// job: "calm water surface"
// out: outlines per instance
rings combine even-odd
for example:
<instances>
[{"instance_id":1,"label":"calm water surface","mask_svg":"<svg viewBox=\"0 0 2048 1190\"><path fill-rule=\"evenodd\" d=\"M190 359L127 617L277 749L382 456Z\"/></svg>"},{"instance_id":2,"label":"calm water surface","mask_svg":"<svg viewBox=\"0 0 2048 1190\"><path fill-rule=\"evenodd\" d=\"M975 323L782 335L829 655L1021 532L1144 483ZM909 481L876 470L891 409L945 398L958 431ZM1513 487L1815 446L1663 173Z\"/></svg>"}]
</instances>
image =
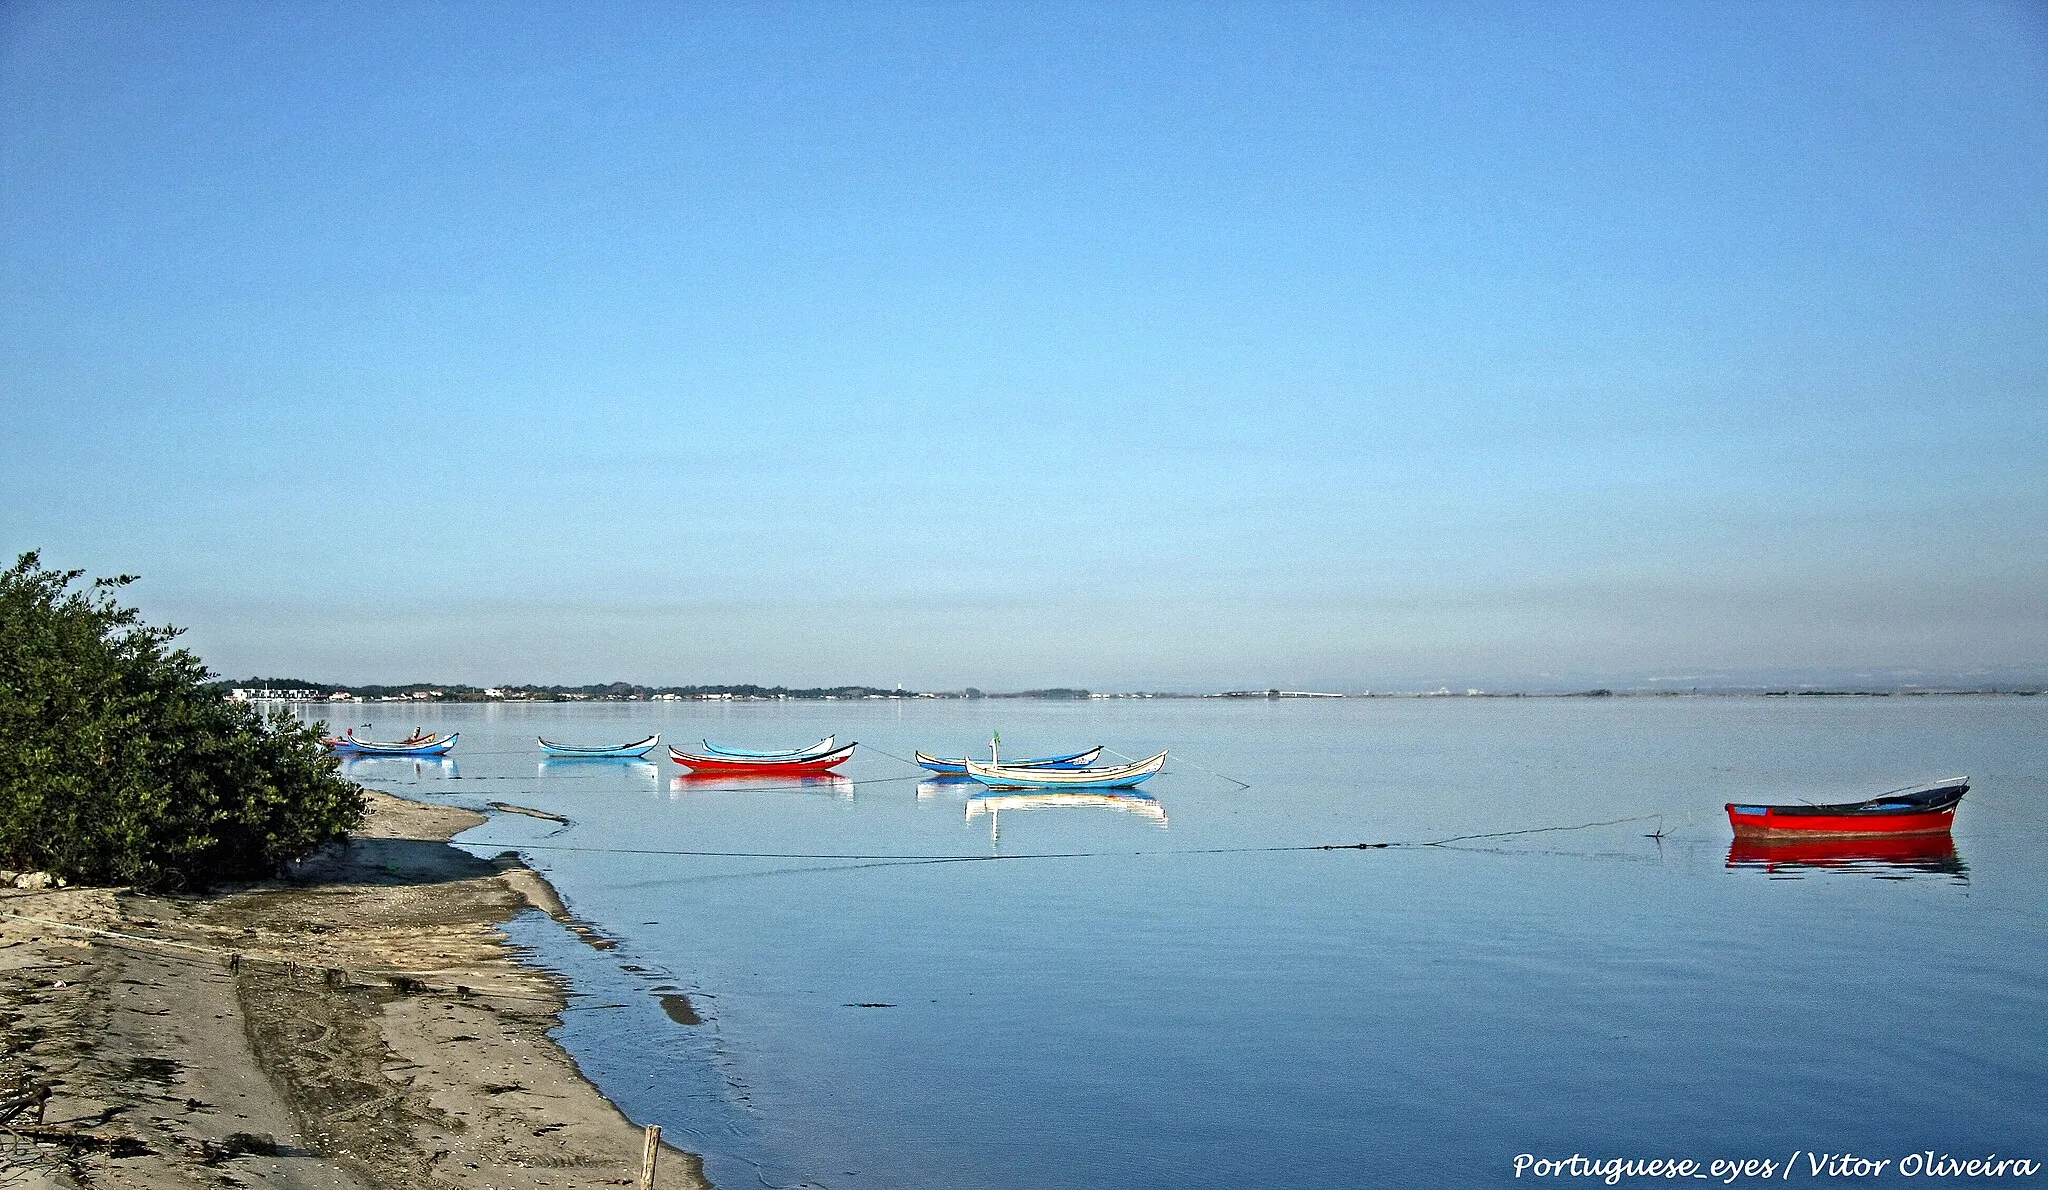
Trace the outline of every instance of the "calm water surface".
<instances>
[{"instance_id":1,"label":"calm water surface","mask_svg":"<svg viewBox=\"0 0 2048 1190\"><path fill-rule=\"evenodd\" d=\"M464 838L486 852L518 847L611 947L600 950L537 914L514 923L515 938L578 987L560 1036L626 1113L703 1154L719 1186L1030 1187L1450 1186L1512 1183L1516 1155L1800 1159L1793 1181L1809 1182L1808 1151L1891 1158L1889 1185L1906 1153L2048 1158L2048 699L1944 697L661 704L340 707L334 719L376 719L378 737L418 724L463 732L452 764L362 760L351 774L394 793L473 806L503 800L567 815L570 827L506 814ZM1784 859L1732 850L1725 801L1848 800L1953 773L1974 778L1948 850ZM1133 758L1170 748L1176 760L1130 805L994 808L891 757L979 750L998 727L1013 755L1105 745ZM680 780L672 763L540 762L533 737L614 743L661 730L665 743L793 748L831 732L864 745L838 782ZM1009 856L999 863L703 856L681 851L879 857ZM1265 850L1358 842L1424 843L1368 850Z\"/></svg>"}]
</instances>

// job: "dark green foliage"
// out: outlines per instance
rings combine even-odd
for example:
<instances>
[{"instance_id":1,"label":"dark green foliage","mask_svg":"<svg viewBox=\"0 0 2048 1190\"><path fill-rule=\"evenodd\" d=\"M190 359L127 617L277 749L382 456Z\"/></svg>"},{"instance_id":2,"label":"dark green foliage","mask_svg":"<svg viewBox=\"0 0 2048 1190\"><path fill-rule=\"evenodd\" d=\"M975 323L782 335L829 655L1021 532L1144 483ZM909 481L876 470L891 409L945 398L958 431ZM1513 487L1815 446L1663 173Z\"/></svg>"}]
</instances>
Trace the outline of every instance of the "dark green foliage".
<instances>
[{"instance_id":1,"label":"dark green foliage","mask_svg":"<svg viewBox=\"0 0 2048 1190\"><path fill-rule=\"evenodd\" d=\"M180 629L140 625L137 611L119 606L113 594L134 576L95 580L86 591L72 589L82 573L45 570L31 551L0 576L0 867L47 871L74 881L172 888L271 875L286 860L298 858L358 826L365 808L360 788L340 777L318 743L318 731L281 714L268 717L203 687L210 676L197 656L170 646Z\"/></svg>"}]
</instances>

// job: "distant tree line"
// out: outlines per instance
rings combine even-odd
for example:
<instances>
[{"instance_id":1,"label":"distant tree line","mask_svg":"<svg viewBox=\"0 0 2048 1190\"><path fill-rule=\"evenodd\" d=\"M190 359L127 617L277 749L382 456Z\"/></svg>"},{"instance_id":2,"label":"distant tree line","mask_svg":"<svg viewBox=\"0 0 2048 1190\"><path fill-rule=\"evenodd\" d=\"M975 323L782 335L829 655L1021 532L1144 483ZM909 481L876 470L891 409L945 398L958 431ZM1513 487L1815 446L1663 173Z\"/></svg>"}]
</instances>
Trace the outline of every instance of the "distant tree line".
<instances>
[{"instance_id":1,"label":"distant tree line","mask_svg":"<svg viewBox=\"0 0 2048 1190\"><path fill-rule=\"evenodd\" d=\"M371 684L351 685L275 677L253 677L239 680L220 679L208 683L208 689L222 696L235 689L309 690L327 692L343 691L368 699L426 695L433 701L493 701L504 698L525 698L539 700L644 700L670 694L685 698L724 697L760 699L949 698L1012 698L1087 699L1091 692L1077 688L1048 688L1009 693L987 693L971 687L961 692L921 692L915 690L858 685L801 688L747 684L650 686L621 682L577 686L541 685L486 687L446 683Z\"/></svg>"}]
</instances>

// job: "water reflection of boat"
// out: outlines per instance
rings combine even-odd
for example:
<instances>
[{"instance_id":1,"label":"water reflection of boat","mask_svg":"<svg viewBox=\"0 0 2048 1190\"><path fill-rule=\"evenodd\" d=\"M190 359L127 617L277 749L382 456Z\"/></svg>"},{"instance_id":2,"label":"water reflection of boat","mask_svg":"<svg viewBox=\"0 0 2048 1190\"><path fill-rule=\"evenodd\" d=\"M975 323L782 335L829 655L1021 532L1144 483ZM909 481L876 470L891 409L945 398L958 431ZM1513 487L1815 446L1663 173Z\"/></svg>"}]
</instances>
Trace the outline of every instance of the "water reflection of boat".
<instances>
[{"instance_id":1,"label":"water reflection of boat","mask_svg":"<svg viewBox=\"0 0 2048 1190\"><path fill-rule=\"evenodd\" d=\"M1967 877L1968 870L1949 834L1920 834L1854 838L1778 839L1739 837L1733 840L1727 858L1728 868L1761 870L1782 876L1822 870L1858 871L1881 877L1905 878L1916 873Z\"/></svg>"},{"instance_id":2,"label":"water reflection of boat","mask_svg":"<svg viewBox=\"0 0 2048 1190\"><path fill-rule=\"evenodd\" d=\"M613 758L587 757L554 757L538 761L537 776L553 779L582 779L627 776L637 779L657 779L660 771L657 762L627 757Z\"/></svg>"},{"instance_id":3,"label":"water reflection of boat","mask_svg":"<svg viewBox=\"0 0 2048 1190\"><path fill-rule=\"evenodd\" d=\"M1041 792L1014 794L994 794L968 798L964 817L969 821L983 814L994 816L1000 813L1065 808L1104 808L1133 814L1150 819L1164 827L1167 822L1166 810L1157 799L1145 793L1095 792Z\"/></svg>"},{"instance_id":4,"label":"water reflection of boat","mask_svg":"<svg viewBox=\"0 0 2048 1190\"><path fill-rule=\"evenodd\" d=\"M537 736L538 742L544 753L553 758L568 759L642 759L657 746L661 736L657 733L638 741L615 745L581 745L560 743Z\"/></svg>"},{"instance_id":5,"label":"water reflection of boat","mask_svg":"<svg viewBox=\"0 0 2048 1190\"><path fill-rule=\"evenodd\" d=\"M342 775L361 780L419 778L430 776L450 778L459 776L457 762L451 757L439 756L402 757L361 754L343 754L340 758L340 771Z\"/></svg>"},{"instance_id":6,"label":"water reflection of boat","mask_svg":"<svg viewBox=\"0 0 2048 1190\"><path fill-rule=\"evenodd\" d=\"M987 789L979 782L964 776L939 775L921 780L916 787L916 796L921 799L950 795L963 795L973 796Z\"/></svg>"},{"instance_id":7,"label":"water reflection of boat","mask_svg":"<svg viewBox=\"0 0 2048 1190\"><path fill-rule=\"evenodd\" d=\"M1970 787L1967 778L1956 777L1894 791L1861 802L1829 805L1749 805L1730 803L1725 808L1737 837L1796 838L1816 839L1948 834L1958 805Z\"/></svg>"},{"instance_id":8,"label":"water reflection of boat","mask_svg":"<svg viewBox=\"0 0 2048 1190\"><path fill-rule=\"evenodd\" d=\"M851 779L837 774L681 773L670 778L671 793L742 792L792 792L818 794L850 799L854 796L855 784Z\"/></svg>"}]
</instances>

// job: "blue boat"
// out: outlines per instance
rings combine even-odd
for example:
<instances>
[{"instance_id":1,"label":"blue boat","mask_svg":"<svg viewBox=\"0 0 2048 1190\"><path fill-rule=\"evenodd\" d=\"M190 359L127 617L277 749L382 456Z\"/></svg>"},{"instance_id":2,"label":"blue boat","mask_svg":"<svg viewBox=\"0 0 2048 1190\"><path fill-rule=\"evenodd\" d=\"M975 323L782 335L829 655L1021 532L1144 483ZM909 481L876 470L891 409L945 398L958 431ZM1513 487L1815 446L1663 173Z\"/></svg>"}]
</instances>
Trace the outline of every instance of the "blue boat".
<instances>
[{"instance_id":1,"label":"blue boat","mask_svg":"<svg viewBox=\"0 0 2048 1190\"><path fill-rule=\"evenodd\" d=\"M558 743L537 737L539 745L545 754L551 757L605 759L618 758L643 759L658 745L660 737L657 733L640 741L616 745L579 745Z\"/></svg>"},{"instance_id":2,"label":"blue boat","mask_svg":"<svg viewBox=\"0 0 2048 1190\"><path fill-rule=\"evenodd\" d=\"M1099 745L1087 751L1055 756L1001 761L1003 767L1034 769L1082 769L1093 763L1103 751L1103 746ZM967 761L963 759L937 758L919 751L913 754L920 767L936 773L960 776L967 775Z\"/></svg>"},{"instance_id":3,"label":"blue boat","mask_svg":"<svg viewBox=\"0 0 2048 1190\"><path fill-rule=\"evenodd\" d=\"M401 741L381 742L355 738L351 729L341 737L331 737L322 741L329 751L338 755L365 756L445 756L451 751L459 737L459 733L452 733L445 736L434 734L423 735L416 732L413 736Z\"/></svg>"},{"instance_id":4,"label":"blue boat","mask_svg":"<svg viewBox=\"0 0 2048 1190\"><path fill-rule=\"evenodd\" d=\"M703 741L706 755L759 759L792 760L821 756L834 750L835 736L829 735L812 745L798 749L759 751L727 748L715 745L707 740Z\"/></svg>"}]
</instances>

